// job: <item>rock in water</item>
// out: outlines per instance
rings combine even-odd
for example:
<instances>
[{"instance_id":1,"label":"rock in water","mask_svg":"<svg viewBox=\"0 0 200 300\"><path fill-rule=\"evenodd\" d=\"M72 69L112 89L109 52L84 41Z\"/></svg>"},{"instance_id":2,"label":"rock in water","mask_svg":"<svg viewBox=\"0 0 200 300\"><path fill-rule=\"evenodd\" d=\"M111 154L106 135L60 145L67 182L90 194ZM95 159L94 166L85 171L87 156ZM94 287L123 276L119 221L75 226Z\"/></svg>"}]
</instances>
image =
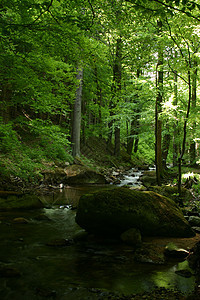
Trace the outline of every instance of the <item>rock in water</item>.
<instances>
[{"instance_id":1,"label":"rock in water","mask_svg":"<svg viewBox=\"0 0 200 300\"><path fill-rule=\"evenodd\" d=\"M132 190L125 188L113 188L115 189L105 190L90 194L83 195L80 199L76 217L76 222L87 231L92 233L99 234L119 235L123 232L131 228L135 228L139 230L143 236L160 236L183 237L191 237L195 235L189 224L184 217L181 211L176 204L172 200L153 192L145 191L144 192Z\"/></svg>"},{"instance_id":2,"label":"rock in water","mask_svg":"<svg viewBox=\"0 0 200 300\"><path fill-rule=\"evenodd\" d=\"M5 211L23 209L35 209L44 207L38 196L29 194L24 194L8 192L0 192L0 211Z\"/></svg>"}]
</instances>

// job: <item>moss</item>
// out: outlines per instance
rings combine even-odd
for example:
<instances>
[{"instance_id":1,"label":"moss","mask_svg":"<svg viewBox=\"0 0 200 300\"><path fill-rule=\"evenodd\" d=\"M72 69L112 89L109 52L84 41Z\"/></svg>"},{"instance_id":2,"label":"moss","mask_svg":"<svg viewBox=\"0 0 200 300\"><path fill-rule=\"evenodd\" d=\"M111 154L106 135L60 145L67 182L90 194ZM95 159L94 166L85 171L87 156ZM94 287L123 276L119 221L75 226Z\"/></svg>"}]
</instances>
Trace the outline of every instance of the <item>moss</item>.
<instances>
[{"instance_id":1,"label":"moss","mask_svg":"<svg viewBox=\"0 0 200 300\"><path fill-rule=\"evenodd\" d=\"M153 192L145 192L135 191L124 188L115 188L115 189L103 191L91 194L83 195L80 199L79 205L76 217L76 220L79 225L91 232L120 233L130 228L136 228L140 230L142 234L146 235L181 236L192 236L193 232L184 217L182 213L172 200Z\"/></svg>"},{"instance_id":2,"label":"moss","mask_svg":"<svg viewBox=\"0 0 200 300\"><path fill-rule=\"evenodd\" d=\"M32 209L39 208L43 207L43 205L39 198L35 195L26 194L16 195L9 195L9 193L7 197L0 198L0 210L7 210L26 209Z\"/></svg>"}]
</instances>

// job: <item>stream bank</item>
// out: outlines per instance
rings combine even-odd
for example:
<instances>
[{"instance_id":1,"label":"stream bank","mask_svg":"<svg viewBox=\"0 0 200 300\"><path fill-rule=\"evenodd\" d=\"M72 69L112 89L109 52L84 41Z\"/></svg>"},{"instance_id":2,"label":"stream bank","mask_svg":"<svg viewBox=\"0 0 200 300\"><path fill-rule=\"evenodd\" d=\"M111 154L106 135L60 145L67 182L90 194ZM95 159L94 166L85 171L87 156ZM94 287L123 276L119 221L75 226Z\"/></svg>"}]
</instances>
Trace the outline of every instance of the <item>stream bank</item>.
<instances>
[{"instance_id":1,"label":"stream bank","mask_svg":"<svg viewBox=\"0 0 200 300\"><path fill-rule=\"evenodd\" d=\"M1 212L0 225L1 254L0 259L0 275L1 279L0 288L0 295L2 299L37 299L79 300L89 299L93 300L100 299L143 299L187 299L195 289L195 276L190 276L189 278L178 275L177 271L188 268L186 261L181 262L169 258L165 264L159 264L143 263L135 261L133 248L114 239L97 239L90 235L85 235L84 231L75 223L76 208L81 195L89 191L105 188L105 185L93 186L79 186L73 187L67 186L61 189L56 189L40 194L40 199L46 207L32 210ZM162 252L166 244L172 241L171 239L156 239L148 238L143 241L146 246L154 245L155 252ZM199 234L193 239L173 239L173 242L186 249L192 247L199 239ZM112 185L106 185L108 187L112 188Z\"/></svg>"}]
</instances>

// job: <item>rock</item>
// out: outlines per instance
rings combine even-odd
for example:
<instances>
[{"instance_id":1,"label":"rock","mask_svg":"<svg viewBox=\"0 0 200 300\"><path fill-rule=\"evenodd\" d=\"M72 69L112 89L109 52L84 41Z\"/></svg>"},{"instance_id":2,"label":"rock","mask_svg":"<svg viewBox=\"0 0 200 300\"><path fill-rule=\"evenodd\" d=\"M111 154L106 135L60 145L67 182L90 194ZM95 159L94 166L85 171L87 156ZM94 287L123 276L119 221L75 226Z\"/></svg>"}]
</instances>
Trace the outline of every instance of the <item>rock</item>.
<instances>
[{"instance_id":1,"label":"rock","mask_svg":"<svg viewBox=\"0 0 200 300\"><path fill-rule=\"evenodd\" d=\"M73 241L68 239L55 239L53 240L52 240L45 244L48 246L55 247L64 247L69 246L73 244Z\"/></svg>"},{"instance_id":2,"label":"rock","mask_svg":"<svg viewBox=\"0 0 200 300\"><path fill-rule=\"evenodd\" d=\"M197 242L193 248L192 250L191 248L191 252L188 258L189 266L194 270L196 274L200 274L200 242Z\"/></svg>"},{"instance_id":3,"label":"rock","mask_svg":"<svg viewBox=\"0 0 200 300\"><path fill-rule=\"evenodd\" d=\"M139 166L138 169L139 170L149 170L149 166L147 165L141 165L143 166Z\"/></svg>"},{"instance_id":4,"label":"rock","mask_svg":"<svg viewBox=\"0 0 200 300\"><path fill-rule=\"evenodd\" d=\"M72 185L76 184L80 185L85 184L103 184L107 183L107 182L105 178L102 174L100 174L89 168L82 165L72 165L65 168L66 180L65 178L66 183Z\"/></svg>"},{"instance_id":5,"label":"rock","mask_svg":"<svg viewBox=\"0 0 200 300\"><path fill-rule=\"evenodd\" d=\"M173 258L181 259L185 259L189 254L189 250L188 252L187 250L178 248L174 243L169 243L165 248L164 254L168 257Z\"/></svg>"},{"instance_id":6,"label":"rock","mask_svg":"<svg viewBox=\"0 0 200 300\"><path fill-rule=\"evenodd\" d=\"M159 194L169 198L173 200L178 203L179 200L178 195L178 187L176 186L168 186L162 185L164 186L150 186L149 189L150 190L155 192ZM181 197L183 200L184 201L189 201L193 199L193 196L191 192L185 188L182 187L181 190Z\"/></svg>"},{"instance_id":7,"label":"rock","mask_svg":"<svg viewBox=\"0 0 200 300\"><path fill-rule=\"evenodd\" d=\"M192 227L193 226L200 227L200 217L196 216L190 216L188 220L188 221Z\"/></svg>"},{"instance_id":8,"label":"rock","mask_svg":"<svg viewBox=\"0 0 200 300\"><path fill-rule=\"evenodd\" d=\"M139 230L134 228L131 228L126 231L122 233L120 237L122 241L129 245L137 246L141 245L142 241L141 238L141 234Z\"/></svg>"},{"instance_id":9,"label":"rock","mask_svg":"<svg viewBox=\"0 0 200 300\"><path fill-rule=\"evenodd\" d=\"M99 192L84 195L80 197L76 218L76 222L90 233L108 235L120 235L125 231L131 228L138 228L143 236L162 236L185 237L193 237L195 234L188 223L185 219L181 211L175 203L174 201L153 192L145 191L144 192L131 190L127 188L114 188L107 190L103 190Z\"/></svg>"},{"instance_id":10,"label":"rock","mask_svg":"<svg viewBox=\"0 0 200 300\"><path fill-rule=\"evenodd\" d=\"M13 221L14 223L19 224L27 224L30 222L28 220L22 217L17 217L19 218L14 218Z\"/></svg>"},{"instance_id":11,"label":"rock","mask_svg":"<svg viewBox=\"0 0 200 300\"><path fill-rule=\"evenodd\" d=\"M144 243L142 247L137 249L135 252L135 258L134 256L135 261L142 263L157 264L161 265L165 263L165 257L163 253L156 251L156 250L153 245L147 244Z\"/></svg>"},{"instance_id":12,"label":"rock","mask_svg":"<svg viewBox=\"0 0 200 300\"><path fill-rule=\"evenodd\" d=\"M55 298L56 298L57 294L58 293L54 290L52 290L47 287L48 288L44 287L37 287L36 290L36 294L41 297L44 298L49 298L47 299L52 298L50 299Z\"/></svg>"},{"instance_id":13,"label":"rock","mask_svg":"<svg viewBox=\"0 0 200 300\"><path fill-rule=\"evenodd\" d=\"M192 228L196 233L200 233L200 227L192 226Z\"/></svg>"},{"instance_id":14,"label":"rock","mask_svg":"<svg viewBox=\"0 0 200 300\"><path fill-rule=\"evenodd\" d=\"M20 209L35 209L44 207L38 196L29 194L23 194L17 193L15 194L5 193L0 192L0 211L15 210Z\"/></svg>"},{"instance_id":15,"label":"rock","mask_svg":"<svg viewBox=\"0 0 200 300\"><path fill-rule=\"evenodd\" d=\"M40 214L34 218L35 220L42 221L51 221L51 219L47 216L44 214Z\"/></svg>"},{"instance_id":16,"label":"rock","mask_svg":"<svg viewBox=\"0 0 200 300\"><path fill-rule=\"evenodd\" d=\"M5 277L9 278L16 277L20 277L21 275L20 271L14 267L12 267L1 265L0 268L0 277Z\"/></svg>"},{"instance_id":17,"label":"rock","mask_svg":"<svg viewBox=\"0 0 200 300\"><path fill-rule=\"evenodd\" d=\"M176 274L185 278L189 278L193 276L193 274L188 270L186 270L182 269L184 270L179 270L175 271Z\"/></svg>"},{"instance_id":18,"label":"rock","mask_svg":"<svg viewBox=\"0 0 200 300\"><path fill-rule=\"evenodd\" d=\"M153 174L150 170L149 175L144 175L140 177L140 180L145 187L150 187L151 185L155 185L157 182L156 176L154 171Z\"/></svg>"},{"instance_id":19,"label":"rock","mask_svg":"<svg viewBox=\"0 0 200 300\"><path fill-rule=\"evenodd\" d=\"M73 240L76 242L83 241L87 240L88 236L88 234L85 230L81 230L79 231L73 236Z\"/></svg>"}]
</instances>

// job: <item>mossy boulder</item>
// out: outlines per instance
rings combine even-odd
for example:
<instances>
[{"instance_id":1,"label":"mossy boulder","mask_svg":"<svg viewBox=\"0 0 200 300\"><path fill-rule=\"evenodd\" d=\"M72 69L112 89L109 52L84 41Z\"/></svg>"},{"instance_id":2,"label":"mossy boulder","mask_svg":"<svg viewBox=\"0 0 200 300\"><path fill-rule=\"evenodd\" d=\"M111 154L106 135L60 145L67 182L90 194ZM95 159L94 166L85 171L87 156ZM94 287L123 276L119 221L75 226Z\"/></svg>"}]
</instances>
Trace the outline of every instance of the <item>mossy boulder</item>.
<instances>
[{"instance_id":1,"label":"mossy boulder","mask_svg":"<svg viewBox=\"0 0 200 300\"><path fill-rule=\"evenodd\" d=\"M181 210L177 206L174 201L151 191L137 191L126 188L113 188L115 189L105 190L98 192L81 196L76 216L76 222L87 231L92 233L99 234L119 235L123 232L131 228L135 228L139 230L143 236L161 236L184 237L190 237L195 235L189 224L184 217Z\"/></svg>"},{"instance_id":2,"label":"mossy boulder","mask_svg":"<svg viewBox=\"0 0 200 300\"><path fill-rule=\"evenodd\" d=\"M104 176L93 170L85 166L81 165L70 165L72 166L68 166L65 170L66 178L65 177L65 182L71 185L94 184L103 184L107 183L107 182Z\"/></svg>"},{"instance_id":3,"label":"mossy boulder","mask_svg":"<svg viewBox=\"0 0 200 300\"><path fill-rule=\"evenodd\" d=\"M36 209L44 207L38 196L29 194L24 194L8 192L2 191L4 192L0 192L0 211L14 210L21 209Z\"/></svg>"},{"instance_id":4,"label":"mossy boulder","mask_svg":"<svg viewBox=\"0 0 200 300\"><path fill-rule=\"evenodd\" d=\"M156 184L157 182L156 175L155 171L145 171L141 177L140 176L140 180L145 187L149 187Z\"/></svg>"},{"instance_id":5,"label":"mossy boulder","mask_svg":"<svg viewBox=\"0 0 200 300\"><path fill-rule=\"evenodd\" d=\"M168 186L162 185L164 186L153 186L149 187L149 190L153 191L164 196L169 198L177 202L179 202L178 189L178 187L176 186ZM188 190L186 188L182 187L181 190L181 197L184 202L187 201L189 201L193 199L193 197L192 193Z\"/></svg>"}]
</instances>

